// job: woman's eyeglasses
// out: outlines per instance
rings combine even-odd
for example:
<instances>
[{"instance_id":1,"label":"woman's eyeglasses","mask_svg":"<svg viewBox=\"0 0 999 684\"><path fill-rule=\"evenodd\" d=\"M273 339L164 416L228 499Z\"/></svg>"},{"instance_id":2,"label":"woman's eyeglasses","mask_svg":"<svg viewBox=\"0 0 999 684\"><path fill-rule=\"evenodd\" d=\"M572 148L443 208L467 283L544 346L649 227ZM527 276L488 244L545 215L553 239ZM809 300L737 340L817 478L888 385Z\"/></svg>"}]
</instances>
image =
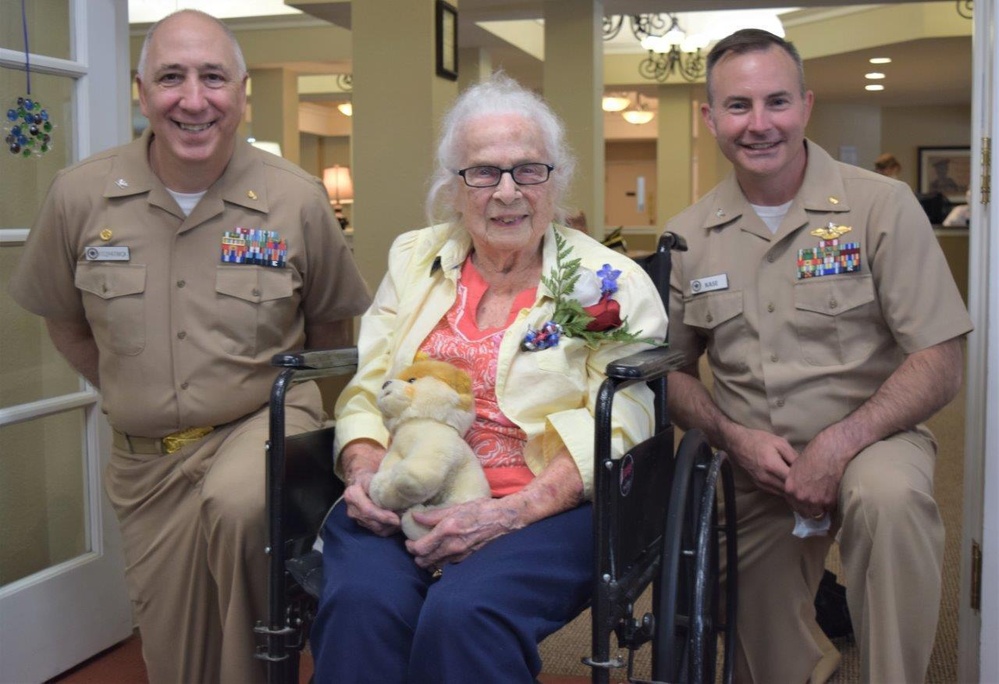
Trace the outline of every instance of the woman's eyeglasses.
<instances>
[{"instance_id":1,"label":"woman's eyeglasses","mask_svg":"<svg viewBox=\"0 0 999 684\"><path fill-rule=\"evenodd\" d=\"M462 177L468 186L478 188L494 187L500 184L503 173L510 173L514 182L519 185L534 185L541 184L547 181L554 166L542 163L523 163L506 169L494 166L474 166L455 172Z\"/></svg>"}]
</instances>

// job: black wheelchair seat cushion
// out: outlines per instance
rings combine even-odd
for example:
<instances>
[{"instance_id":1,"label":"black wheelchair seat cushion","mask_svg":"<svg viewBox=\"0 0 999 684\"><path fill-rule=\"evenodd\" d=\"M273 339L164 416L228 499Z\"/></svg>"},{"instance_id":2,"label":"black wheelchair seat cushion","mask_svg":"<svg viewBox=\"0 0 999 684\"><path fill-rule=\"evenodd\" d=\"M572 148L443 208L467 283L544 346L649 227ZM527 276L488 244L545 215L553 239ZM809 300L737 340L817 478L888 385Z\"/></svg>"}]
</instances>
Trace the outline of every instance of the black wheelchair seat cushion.
<instances>
[{"instance_id":1,"label":"black wheelchair seat cushion","mask_svg":"<svg viewBox=\"0 0 999 684\"><path fill-rule=\"evenodd\" d=\"M289 573L299 585L311 596L318 599L323 587L322 553L316 550L312 550L302 555L288 559L285 564Z\"/></svg>"}]
</instances>

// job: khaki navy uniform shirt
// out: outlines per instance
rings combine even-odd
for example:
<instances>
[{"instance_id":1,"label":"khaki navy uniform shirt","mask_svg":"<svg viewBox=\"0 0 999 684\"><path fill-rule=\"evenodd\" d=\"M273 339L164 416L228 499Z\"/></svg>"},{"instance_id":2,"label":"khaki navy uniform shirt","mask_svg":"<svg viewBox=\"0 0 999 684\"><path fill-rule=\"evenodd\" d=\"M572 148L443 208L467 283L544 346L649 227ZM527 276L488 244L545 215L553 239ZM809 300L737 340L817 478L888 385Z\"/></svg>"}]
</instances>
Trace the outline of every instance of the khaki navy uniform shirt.
<instances>
[{"instance_id":1,"label":"khaki navy uniform shirt","mask_svg":"<svg viewBox=\"0 0 999 684\"><path fill-rule=\"evenodd\" d=\"M363 311L371 301L319 181L289 162L239 141L227 169L187 217L149 167L147 153L152 134L148 131L137 141L96 155L58 173L50 189L9 287L12 298L25 308L46 318L89 324L100 352L99 369L103 406L114 428L133 435L159 437L186 428L225 424L257 410L267 402L276 370L269 365L272 355L305 346L305 326L349 318ZM288 250L279 266L221 262L224 235L237 229L276 231Z\"/></svg>"},{"instance_id":2,"label":"khaki navy uniform shirt","mask_svg":"<svg viewBox=\"0 0 999 684\"><path fill-rule=\"evenodd\" d=\"M383 381L412 363L423 341L456 302L458 275L472 244L468 232L459 226L444 224L402 234L390 249L388 271L368 312L362 318L359 340L359 370L336 404L337 453L350 441L366 437L387 446L388 434L375 400ZM564 445L578 466L587 500L591 497L593 481L594 403L607 363L647 347L638 343L601 342L596 350L588 348L580 338L562 338L556 346L537 351L523 351L520 346L529 328L539 329L554 315L554 296L540 283L534 305L520 310L501 340L496 363L496 396L502 413L526 433L525 462L536 475ZM605 263L621 271L614 296L631 331L655 340L664 340L667 322L664 304L650 278L635 261L607 248L580 231L552 225L544 236L542 274L550 275L556 259L554 232L558 230L572 251L571 258L581 258L583 266L597 272ZM620 391L614 399L612 453L620 457L624 450L650 436L654 417L651 391L643 384Z\"/></svg>"},{"instance_id":3,"label":"khaki navy uniform shirt","mask_svg":"<svg viewBox=\"0 0 999 684\"><path fill-rule=\"evenodd\" d=\"M713 396L720 409L735 422L785 437L798 450L820 431L862 405L909 354L967 333L973 326L926 216L906 184L833 160L823 149L807 141L808 159L804 182L775 235L771 233L744 196L733 174L665 226L685 238L690 251L673 254L670 312L670 343L692 365L706 348L714 379ZM826 258L828 274L803 276L816 271L815 258Z\"/></svg>"}]
</instances>

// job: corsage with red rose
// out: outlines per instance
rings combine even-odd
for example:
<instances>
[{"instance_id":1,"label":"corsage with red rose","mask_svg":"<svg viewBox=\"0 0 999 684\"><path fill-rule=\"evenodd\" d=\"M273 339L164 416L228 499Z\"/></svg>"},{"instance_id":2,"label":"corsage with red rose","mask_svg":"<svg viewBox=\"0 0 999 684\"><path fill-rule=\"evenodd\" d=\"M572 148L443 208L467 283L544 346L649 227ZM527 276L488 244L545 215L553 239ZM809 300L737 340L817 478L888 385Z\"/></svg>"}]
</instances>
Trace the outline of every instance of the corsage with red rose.
<instances>
[{"instance_id":1,"label":"corsage with red rose","mask_svg":"<svg viewBox=\"0 0 999 684\"><path fill-rule=\"evenodd\" d=\"M620 304L612 297L618 291L617 280L622 272L605 263L597 272L582 266L580 258L571 258L572 248L566 245L565 239L556 231L556 263L548 277L542 276L541 281L553 294L556 304L553 317L538 329L529 328L521 345L524 351L537 351L557 345L562 336L582 338L588 347L595 350L602 341L639 342L662 345L661 341L638 337L642 333L629 330L627 320L620 317Z\"/></svg>"}]
</instances>

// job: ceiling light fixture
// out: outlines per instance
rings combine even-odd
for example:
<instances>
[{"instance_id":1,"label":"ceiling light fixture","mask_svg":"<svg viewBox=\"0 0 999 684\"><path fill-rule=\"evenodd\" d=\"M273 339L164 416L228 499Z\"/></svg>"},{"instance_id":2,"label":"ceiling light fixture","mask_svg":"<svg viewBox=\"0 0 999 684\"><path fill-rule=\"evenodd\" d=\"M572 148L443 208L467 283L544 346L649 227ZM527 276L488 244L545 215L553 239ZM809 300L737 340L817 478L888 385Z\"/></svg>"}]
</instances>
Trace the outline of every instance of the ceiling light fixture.
<instances>
[{"instance_id":1,"label":"ceiling light fixture","mask_svg":"<svg viewBox=\"0 0 999 684\"><path fill-rule=\"evenodd\" d=\"M353 86L353 79L352 74L336 74L335 77L337 88L342 92L348 93L352 92ZM337 105L337 109L345 116L352 117L352 104L349 100Z\"/></svg>"},{"instance_id":2,"label":"ceiling light fixture","mask_svg":"<svg viewBox=\"0 0 999 684\"><path fill-rule=\"evenodd\" d=\"M620 33L626 19L634 36L648 52L648 56L639 65L639 74L644 78L664 82L676 73L692 83L706 74L706 62L700 51L708 46L709 36L702 34L688 35L680 26L675 13L660 14L617 15L603 18L603 40L612 40Z\"/></svg>"},{"instance_id":3,"label":"ceiling light fixture","mask_svg":"<svg viewBox=\"0 0 999 684\"><path fill-rule=\"evenodd\" d=\"M631 103L630 99L622 95L610 95L602 97L602 110L608 112L617 112L625 110Z\"/></svg>"},{"instance_id":4,"label":"ceiling light fixture","mask_svg":"<svg viewBox=\"0 0 999 684\"><path fill-rule=\"evenodd\" d=\"M641 94L636 94L637 106L629 109L621 113L622 117L629 123L635 125L643 125L649 123L655 116L655 112L647 109L645 104L642 100Z\"/></svg>"},{"instance_id":5,"label":"ceiling light fixture","mask_svg":"<svg viewBox=\"0 0 999 684\"><path fill-rule=\"evenodd\" d=\"M880 72L872 72L865 74L865 78L869 80L878 80L885 79L885 74Z\"/></svg>"},{"instance_id":6,"label":"ceiling light fixture","mask_svg":"<svg viewBox=\"0 0 999 684\"><path fill-rule=\"evenodd\" d=\"M869 84L865 86L865 90L870 91L883 91L885 88L885 86L880 84Z\"/></svg>"},{"instance_id":7,"label":"ceiling light fixture","mask_svg":"<svg viewBox=\"0 0 999 684\"><path fill-rule=\"evenodd\" d=\"M622 117L629 123L635 125L642 125L650 122L654 117L654 112L646 110L639 110L629 110L622 112Z\"/></svg>"},{"instance_id":8,"label":"ceiling light fixture","mask_svg":"<svg viewBox=\"0 0 999 684\"><path fill-rule=\"evenodd\" d=\"M969 20L973 18L973 0L956 0L956 11L960 16Z\"/></svg>"},{"instance_id":9,"label":"ceiling light fixture","mask_svg":"<svg viewBox=\"0 0 999 684\"><path fill-rule=\"evenodd\" d=\"M892 63L892 59L888 57L875 57L870 59L869 58L869 63L877 65Z\"/></svg>"}]
</instances>

